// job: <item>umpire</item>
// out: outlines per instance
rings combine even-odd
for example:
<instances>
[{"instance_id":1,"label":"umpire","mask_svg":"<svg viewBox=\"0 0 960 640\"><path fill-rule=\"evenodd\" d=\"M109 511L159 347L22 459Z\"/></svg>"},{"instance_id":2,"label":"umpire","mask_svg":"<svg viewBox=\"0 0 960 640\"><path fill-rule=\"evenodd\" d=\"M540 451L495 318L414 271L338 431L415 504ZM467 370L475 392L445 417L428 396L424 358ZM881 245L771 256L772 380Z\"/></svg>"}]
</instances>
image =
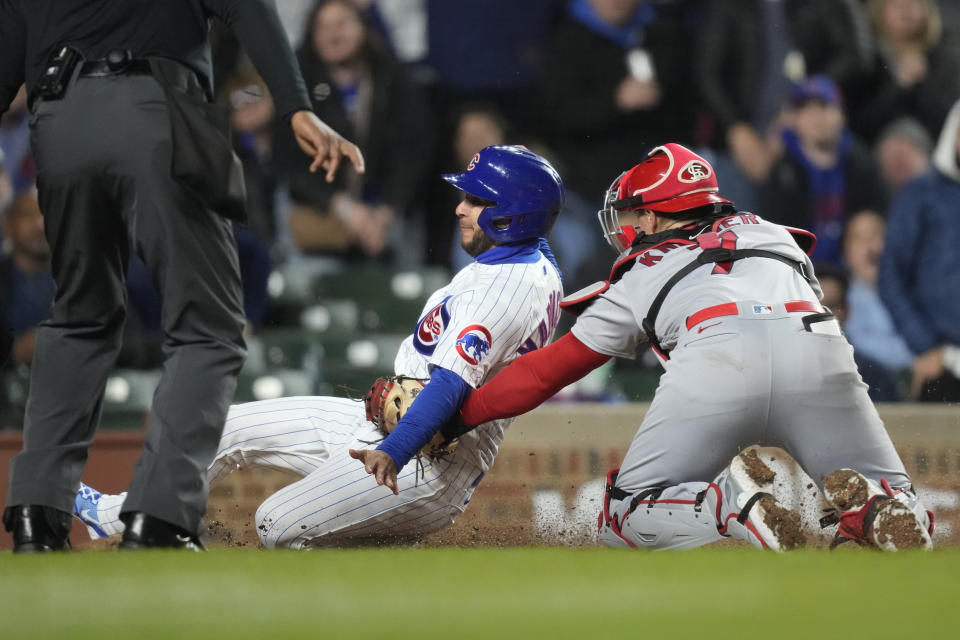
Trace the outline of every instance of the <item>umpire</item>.
<instances>
[{"instance_id":1,"label":"umpire","mask_svg":"<svg viewBox=\"0 0 960 640\"><path fill-rule=\"evenodd\" d=\"M0 115L6 110L20 85L26 81L31 107L31 140L38 171L38 187L57 289L50 318L39 328L25 419L23 449L11 462L10 487L2 522L13 537L15 552L67 550L74 499L99 420L105 383L119 350L126 312L125 271L131 250L142 257L163 297L164 371L154 397L143 453L137 464L121 516L127 527L120 548L165 547L200 548L198 533L208 494L205 473L214 455L245 355L241 285L231 219L243 219L244 190L238 162L230 150L227 114L212 105L211 55L207 40L208 18L216 16L233 30L271 89L279 113L287 119L301 148L312 157L311 170L323 169L330 181L344 156L361 172L364 164L359 151L313 115L302 78L270 0L0 0Z\"/></svg>"}]
</instances>

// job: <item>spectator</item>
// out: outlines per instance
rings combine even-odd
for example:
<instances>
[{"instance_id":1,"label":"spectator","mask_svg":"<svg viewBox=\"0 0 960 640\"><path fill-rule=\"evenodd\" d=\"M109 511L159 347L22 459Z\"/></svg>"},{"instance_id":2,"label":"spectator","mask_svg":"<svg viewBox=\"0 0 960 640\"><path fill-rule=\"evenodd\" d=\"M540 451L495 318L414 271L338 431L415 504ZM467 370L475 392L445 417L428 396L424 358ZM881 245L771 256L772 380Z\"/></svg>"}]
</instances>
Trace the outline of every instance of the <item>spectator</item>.
<instances>
[{"instance_id":1,"label":"spectator","mask_svg":"<svg viewBox=\"0 0 960 640\"><path fill-rule=\"evenodd\" d=\"M244 316L246 320L245 331L247 335L260 329L267 310L269 299L267 288L272 263L267 246L258 236L240 225L234 225L233 233L237 248L242 287ZM139 257L133 256L130 261L126 285L131 307L137 314L131 316L138 325L137 331L143 333L142 339L146 341L144 356L130 363L139 368L151 368L162 363L161 355L156 348L162 339L162 300L145 265ZM130 336L125 336L125 348L129 346Z\"/></svg>"},{"instance_id":2,"label":"spectator","mask_svg":"<svg viewBox=\"0 0 960 640\"><path fill-rule=\"evenodd\" d=\"M289 134L277 137L277 156L282 168L288 172L293 205L288 222L295 246L302 251L350 255L386 256L396 218L409 219L415 215L430 158L424 151L432 148L425 97L399 64L386 53L376 33L372 32L360 9L349 0L319 0L307 24L305 40L297 54L314 109L323 120L358 143L367 159L365 175L342 175L329 185L302 167ZM410 243L414 242L412 224L403 229Z\"/></svg>"},{"instance_id":3,"label":"spectator","mask_svg":"<svg viewBox=\"0 0 960 640\"><path fill-rule=\"evenodd\" d=\"M565 0L457 0L373 0L371 7L387 28L397 54L421 85L429 88L432 108L441 123L433 150L433 165L428 175L458 171L465 165L452 155L459 121L466 112L476 111L478 105L497 114L497 118L509 123L511 137L499 138L501 142L519 142L514 133L538 132L543 117L537 101L537 85L545 55L544 48L552 28L562 14ZM448 192L429 181L426 232L427 263L450 267L452 256L462 255L458 247L450 248L454 222L441 214L450 207ZM481 115L471 121L479 127L491 130L501 128Z\"/></svg>"},{"instance_id":4,"label":"spectator","mask_svg":"<svg viewBox=\"0 0 960 640\"><path fill-rule=\"evenodd\" d=\"M5 366L11 350L13 339L11 334L0 326L0 368ZM3 414L3 405L4 401L3 393L0 393L0 414ZM2 428L2 424L0 424L0 428Z\"/></svg>"},{"instance_id":5,"label":"spectator","mask_svg":"<svg viewBox=\"0 0 960 640\"><path fill-rule=\"evenodd\" d=\"M890 208L884 251L880 263L878 284L881 297L890 311L893 321L914 355L911 395L917 400L960 402L960 298L957 294L960 289L960 226L958 219L960 204L960 99L949 113L934 152L933 169L903 187Z\"/></svg>"},{"instance_id":6,"label":"spectator","mask_svg":"<svg viewBox=\"0 0 960 640\"><path fill-rule=\"evenodd\" d=\"M274 103L265 84L253 68L247 58L226 84L225 94L231 111L231 125L234 150L243 164L247 209L247 226L266 246L273 246L276 239L276 226L274 202L278 179L273 161L274 153Z\"/></svg>"},{"instance_id":7,"label":"spectator","mask_svg":"<svg viewBox=\"0 0 960 640\"><path fill-rule=\"evenodd\" d=\"M515 128L494 103L477 102L465 104L455 112L451 147L443 155L451 159L444 164L453 168L467 166L477 152L487 146L518 142L523 143L535 152L548 158L557 167L559 163L552 160L553 151L535 139L518 135ZM596 278L584 279L588 264L604 246L601 236L592 227L596 212L595 207L574 192L567 190L563 212L553 229L550 237L554 252L564 264L563 278L566 289L572 290L593 282ZM442 219L430 219L428 234L432 233L434 238L430 245L432 249L427 257L429 262L458 270L467 265L472 258L459 247L459 231ZM447 211L456 206L456 199L451 201L449 189L436 190L427 211Z\"/></svg>"},{"instance_id":8,"label":"spectator","mask_svg":"<svg viewBox=\"0 0 960 640\"><path fill-rule=\"evenodd\" d=\"M726 194L742 209L752 210L759 205L758 186L766 179L774 162L778 144L776 118L791 83L812 75L825 74L844 86L865 68L867 61L854 33L858 6L850 2L837 3L832 0L706 0L697 40L695 80L701 91L710 127L704 134L704 143L714 150L714 166Z\"/></svg>"},{"instance_id":9,"label":"spectator","mask_svg":"<svg viewBox=\"0 0 960 640\"><path fill-rule=\"evenodd\" d=\"M13 185L8 171L5 165L5 159L2 149L0 149L0 211L5 210L12 200L14 192ZM3 238L2 228L0 231L0 246L2 246Z\"/></svg>"},{"instance_id":10,"label":"spectator","mask_svg":"<svg viewBox=\"0 0 960 640\"><path fill-rule=\"evenodd\" d=\"M302 26L306 20L311 7L315 0L283 0L277 3L277 11L284 29L292 48L297 49L302 43L303 30Z\"/></svg>"},{"instance_id":11,"label":"spectator","mask_svg":"<svg viewBox=\"0 0 960 640\"><path fill-rule=\"evenodd\" d=\"M0 119L0 157L7 170L14 191L19 192L29 189L36 182L36 170L30 148L29 113L27 106L27 94L25 88L21 87L14 98L8 110Z\"/></svg>"},{"instance_id":12,"label":"spectator","mask_svg":"<svg viewBox=\"0 0 960 640\"><path fill-rule=\"evenodd\" d=\"M877 286L878 267L883 250L886 222L877 212L866 210L852 215L846 224L843 241L843 260L848 270L849 280L846 297L849 314L844 326L846 336L857 352L882 365L896 376L909 370L913 360L912 355L904 340L895 327L887 309L880 298Z\"/></svg>"},{"instance_id":13,"label":"spectator","mask_svg":"<svg viewBox=\"0 0 960 640\"><path fill-rule=\"evenodd\" d=\"M376 26L390 48L391 53L410 70L412 76L419 82L427 84L433 81L433 72L428 68L427 59L429 49L428 38L428 0L353 0L362 8L366 10L372 23Z\"/></svg>"},{"instance_id":14,"label":"spectator","mask_svg":"<svg viewBox=\"0 0 960 640\"><path fill-rule=\"evenodd\" d=\"M867 9L875 43L874 60L871 71L862 79L860 86L851 96L851 120L860 136L873 143L884 126L903 116L913 116L925 127L931 137L938 135L950 106L960 95L960 52L953 36L942 29L940 14L936 0L868 0Z\"/></svg>"},{"instance_id":15,"label":"spectator","mask_svg":"<svg viewBox=\"0 0 960 640\"><path fill-rule=\"evenodd\" d=\"M639 161L654 142L665 137L686 141L692 136L692 118L683 117L688 112L682 91L689 76L682 71L686 52L677 48L677 23L667 7L640 0L574 0L570 5L569 14L552 35L544 62L541 96L545 138L551 141L567 168L568 188L594 199L609 187L610 176Z\"/></svg>"},{"instance_id":16,"label":"spectator","mask_svg":"<svg viewBox=\"0 0 960 640\"><path fill-rule=\"evenodd\" d=\"M908 182L929 170L932 156L932 139L921 124L912 118L905 117L888 124L880 134L874 147L874 155L878 164L888 192L891 196L895 194Z\"/></svg>"},{"instance_id":17,"label":"spectator","mask_svg":"<svg viewBox=\"0 0 960 640\"><path fill-rule=\"evenodd\" d=\"M944 29L949 31L955 34L960 32L960 3L941 0L938 4Z\"/></svg>"},{"instance_id":18,"label":"spectator","mask_svg":"<svg viewBox=\"0 0 960 640\"><path fill-rule=\"evenodd\" d=\"M534 129L542 116L535 99L537 82L540 76L545 54L544 48L552 28L562 14L565 0L426 0L427 62L435 74L435 94L438 112L448 113L469 102L494 102L509 120L522 129Z\"/></svg>"},{"instance_id":19,"label":"spectator","mask_svg":"<svg viewBox=\"0 0 960 640\"><path fill-rule=\"evenodd\" d=\"M816 260L841 265L841 239L846 216L861 210L885 211L885 198L877 177L879 171L869 151L846 127L840 95L836 86L827 76L815 76L793 87L790 103L785 115L786 126L782 132L783 153L772 170L763 190L764 206L762 210L774 212L770 219L776 222L813 231L819 239L813 256Z\"/></svg>"},{"instance_id":20,"label":"spectator","mask_svg":"<svg viewBox=\"0 0 960 640\"><path fill-rule=\"evenodd\" d=\"M29 365L33 358L36 330L41 321L48 317L55 287L50 271L50 250L44 234L44 219L39 206L36 188L29 188L18 193L3 217L3 235L9 250L0 259L0 332L4 331L3 324L13 335L12 361L16 363Z\"/></svg>"},{"instance_id":21,"label":"spectator","mask_svg":"<svg viewBox=\"0 0 960 640\"><path fill-rule=\"evenodd\" d=\"M44 232L44 219L39 206L37 190L31 186L18 192L1 217L6 250L0 257L0 343L8 335L12 337L10 360L4 367L5 352L0 348L0 372L17 367L29 367L33 359L37 330L42 321L49 317L55 289L50 267L50 251ZM139 323L129 320L124 329L124 344L117 361L118 366L137 366L144 361L146 351ZM21 428L23 423L22 404L16 409L6 396L6 389L0 386L0 428Z\"/></svg>"},{"instance_id":22,"label":"spectator","mask_svg":"<svg viewBox=\"0 0 960 640\"><path fill-rule=\"evenodd\" d=\"M846 334L849 316L849 280L845 271L831 263L817 263L814 268L823 293L822 304L834 314ZM868 395L873 402L891 402L900 400L895 379L887 368L854 347L854 359L861 377L868 388Z\"/></svg>"}]
</instances>

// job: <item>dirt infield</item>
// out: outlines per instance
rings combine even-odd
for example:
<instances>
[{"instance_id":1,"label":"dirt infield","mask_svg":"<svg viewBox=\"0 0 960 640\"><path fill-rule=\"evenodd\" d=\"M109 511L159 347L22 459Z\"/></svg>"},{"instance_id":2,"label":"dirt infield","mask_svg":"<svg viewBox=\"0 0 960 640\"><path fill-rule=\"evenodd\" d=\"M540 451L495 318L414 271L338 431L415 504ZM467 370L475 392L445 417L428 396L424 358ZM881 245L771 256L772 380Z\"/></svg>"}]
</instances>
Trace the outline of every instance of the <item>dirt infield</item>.
<instances>
[{"instance_id":1,"label":"dirt infield","mask_svg":"<svg viewBox=\"0 0 960 640\"><path fill-rule=\"evenodd\" d=\"M430 536L417 544L434 547L592 546L601 504L603 479L608 469L618 466L646 408L646 404L602 405L550 403L518 419L510 429L495 466L477 489L467 511L448 529ZM926 506L936 512L935 546L960 546L960 412L952 405L884 405L879 408L892 438ZM213 546L256 548L259 544L253 528L255 510L266 497L295 479L287 473L244 470L233 474L212 486L208 514L208 542ZM84 478L90 484L108 493L124 490L142 446L142 432L104 432L97 437ZM782 503L804 512L802 527L817 546L833 535L818 528L823 500L813 479L799 475L776 462L776 451L771 449L773 461L764 454L763 459L778 474L774 481L774 492ZM0 439L0 492L5 493L6 462L20 447L19 434L1 434ZM106 543L90 543L82 526L75 526L71 540L78 548L100 547ZM9 548L9 536L0 530L0 549Z\"/></svg>"}]
</instances>

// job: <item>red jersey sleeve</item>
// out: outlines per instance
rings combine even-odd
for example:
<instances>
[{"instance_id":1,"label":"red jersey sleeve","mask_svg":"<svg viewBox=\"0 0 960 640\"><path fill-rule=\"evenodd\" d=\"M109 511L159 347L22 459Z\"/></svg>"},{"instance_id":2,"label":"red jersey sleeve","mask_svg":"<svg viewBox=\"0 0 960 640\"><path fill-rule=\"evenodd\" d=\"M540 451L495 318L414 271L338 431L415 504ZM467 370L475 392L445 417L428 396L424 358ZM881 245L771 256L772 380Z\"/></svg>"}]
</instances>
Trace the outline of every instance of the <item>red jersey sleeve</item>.
<instances>
[{"instance_id":1,"label":"red jersey sleeve","mask_svg":"<svg viewBox=\"0 0 960 640\"><path fill-rule=\"evenodd\" d=\"M467 425L474 426L495 419L517 416L536 407L565 387L608 361L611 356L598 353L582 343L570 332L557 341L545 347L519 357L492 379L471 394L461 408L461 415Z\"/></svg>"}]
</instances>

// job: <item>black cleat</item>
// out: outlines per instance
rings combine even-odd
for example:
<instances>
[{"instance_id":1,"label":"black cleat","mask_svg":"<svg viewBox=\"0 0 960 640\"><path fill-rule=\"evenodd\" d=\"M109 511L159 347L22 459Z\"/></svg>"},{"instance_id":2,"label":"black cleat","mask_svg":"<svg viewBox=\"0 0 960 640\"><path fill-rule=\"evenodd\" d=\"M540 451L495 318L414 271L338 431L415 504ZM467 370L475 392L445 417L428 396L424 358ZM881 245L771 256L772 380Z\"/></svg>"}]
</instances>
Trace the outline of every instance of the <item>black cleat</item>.
<instances>
[{"instance_id":1,"label":"black cleat","mask_svg":"<svg viewBox=\"0 0 960 640\"><path fill-rule=\"evenodd\" d=\"M130 512L122 514L121 518L125 524L125 529L118 549L125 550L135 550L153 548L167 548L188 550L198 552L206 550L197 536L190 534L186 530L142 512Z\"/></svg>"},{"instance_id":2,"label":"black cleat","mask_svg":"<svg viewBox=\"0 0 960 640\"><path fill-rule=\"evenodd\" d=\"M53 508L39 505L19 505L6 508L2 519L6 529L13 535L13 553L28 553L70 550L69 532L72 519L72 515Z\"/></svg>"}]
</instances>

